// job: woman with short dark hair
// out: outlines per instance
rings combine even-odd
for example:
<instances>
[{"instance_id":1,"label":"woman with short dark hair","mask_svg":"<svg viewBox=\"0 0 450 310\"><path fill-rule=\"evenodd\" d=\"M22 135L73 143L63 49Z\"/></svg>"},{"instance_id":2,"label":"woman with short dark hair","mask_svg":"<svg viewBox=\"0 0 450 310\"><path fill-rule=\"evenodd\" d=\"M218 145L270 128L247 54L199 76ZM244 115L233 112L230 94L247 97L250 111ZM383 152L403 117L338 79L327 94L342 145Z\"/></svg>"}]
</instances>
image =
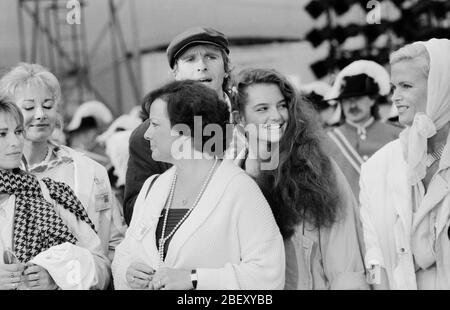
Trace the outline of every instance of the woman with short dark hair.
<instances>
[{"instance_id":1,"label":"woman with short dark hair","mask_svg":"<svg viewBox=\"0 0 450 310\"><path fill-rule=\"evenodd\" d=\"M150 142L153 160L174 164L164 174L148 177L138 196L130 225L124 240L117 248L112 267L116 289L281 289L284 284L284 250L281 236L268 204L255 182L243 171L229 161L223 160L224 147L229 144L225 134L230 117L227 104L219 98L216 92L196 81L185 80L170 83L148 95L152 99L149 116L150 124L145 136ZM231 126L229 137L233 134Z\"/></svg>"}]
</instances>

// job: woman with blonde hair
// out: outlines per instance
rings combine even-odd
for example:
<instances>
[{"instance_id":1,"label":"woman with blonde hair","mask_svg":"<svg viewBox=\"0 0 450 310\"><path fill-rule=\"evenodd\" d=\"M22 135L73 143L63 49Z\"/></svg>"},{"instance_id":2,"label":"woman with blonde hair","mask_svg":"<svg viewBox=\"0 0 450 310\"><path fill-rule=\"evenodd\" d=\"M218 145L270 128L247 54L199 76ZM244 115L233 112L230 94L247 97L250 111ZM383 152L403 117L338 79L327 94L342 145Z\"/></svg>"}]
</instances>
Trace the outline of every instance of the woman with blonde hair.
<instances>
[{"instance_id":1,"label":"woman with blonde hair","mask_svg":"<svg viewBox=\"0 0 450 310\"><path fill-rule=\"evenodd\" d=\"M391 54L391 83L393 87L392 99L398 110L400 123L406 126L398 139L386 145L362 166L360 184L361 217L366 248L365 263L370 272L372 282L377 289L450 289L450 244L448 235L450 211L450 196L449 192L450 172L450 146L449 142L450 120L450 40L444 39L432 39L424 42L416 42L406 46Z\"/></svg>"},{"instance_id":2,"label":"woman with blonde hair","mask_svg":"<svg viewBox=\"0 0 450 310\"><path fill-rule=\"evenodd\" d=\"M38 64L20 63L2 77L0 81L0 92L18 105L24 116L24 132L25 136L24 155L22 165L23 169L35 175L40 179L46 177L65 183L71 187L85 208L96 228L105 254L112 260L115 247L122 240L126 227L121 216L120 207L112 193L106 169L83 154L65 146L55 144L52 140L52 135L59 118L58 110L61 106L61 90L58 80L50 71Z\"/></svg>"},{"instance_id":3,"label":"woman with blonde hair","mask_svg":"<svg viewBox=\"0 0 450 310\"><path fill-rule=\"evenodd\" d=\"M0 254L0 289L38 289L42 290L63 289L98 289L104 287L109 262L102 252L100 241L94 227L82 205L68 186L62 183L46 178L39 180L34 176L19 169L24 142L23 117L18 107L4 99L0 99Z\"/></svg>"}]
</instances>

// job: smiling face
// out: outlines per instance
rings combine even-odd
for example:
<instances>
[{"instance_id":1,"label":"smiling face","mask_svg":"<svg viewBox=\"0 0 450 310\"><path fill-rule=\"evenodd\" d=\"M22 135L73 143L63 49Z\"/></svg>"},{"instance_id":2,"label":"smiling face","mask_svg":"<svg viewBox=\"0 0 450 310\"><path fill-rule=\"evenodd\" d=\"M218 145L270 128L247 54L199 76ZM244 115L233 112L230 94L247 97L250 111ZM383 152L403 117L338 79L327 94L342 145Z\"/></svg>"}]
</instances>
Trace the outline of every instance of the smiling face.
<instances>
[{"instance_id":1,"label":"smiling face","mask_svg":"<svg viewBox=\"0 0 450 310\"><path fill-rule=\"evenodd\" d=\"M174 71L175 78L177 81L188 79L200 81L205 85L217 92L217 94L221 97L223 93L222 86L226 74L225 70L224 61L220 49L210 45L204 44L194 46L188 49L177 59Z\"/></svg>"},{"instance_id":2,"label":"smiling face","mask_svg":"<svg viewBox=\"0 0 450 310\"><path fill-rule=\"evenodd\" d=\"M171 148L173 143L179 137L171 135L171 125L167 110L167 103L161 99L157 99L151 104L150 108L149 121L150 123L148 128L144 135L144 138L150 141L150 145L152 152L152 158L157 161L172 162Z\"/></svg>"},{"instance_id":3,"label":"smiling face","mask_svg":"<svg viewBox=\"0 0 450 310\"><path fill-rule=\"evenodd\" d=\"M411 126L413 122L415 114L419 112L426 112L427 94L427 78L423 71L423 67L419 61L412 59L414 60L403 60L393 64L391 68L391 82L393 90L392 100L397 108L399 115L399 122L404 125Z\"/></svg>"},{"instance_id":4,"label":"smiling face","mask_svg":"<svg viewBox=\"0 0 450 310\"><path fill-rule=\"evenodd\" d=\"M57 106L52 93L47 88L34 85L20 87L15 93L14 100L21 110L24 117L24 126L26 139L33 142L46 142L50 137L56 125L57 119L58 119Z\"/></svg>"},{"instance_id":5,"label":"smiling face","mask_svg":"<svg viewBox=\"0 0 450 310\"><path fill-rule=\"evenodd\" d=\"M262 83L248 86L245 90L247 97L245 104L243 113L241 116L241 124L244 126L251 124L263 126L258 126L258 138L270 142L276 142L280 140L285 131L289 117L289 115L286 101L278 86L275 84Z\"/></svg>"},{"instance_id":6,"label":"smiling face","mask_svg":"<svg viewBox=\"0 0 450 310\"><path fill-rule=\"evenodd\" d=\"M18 124L14 117L10 114L4 112L0 112L0 170L10 170L19 167L22 155L23 146L24 140L22 127L18 125Z\"/></svg>"}]
</instances>

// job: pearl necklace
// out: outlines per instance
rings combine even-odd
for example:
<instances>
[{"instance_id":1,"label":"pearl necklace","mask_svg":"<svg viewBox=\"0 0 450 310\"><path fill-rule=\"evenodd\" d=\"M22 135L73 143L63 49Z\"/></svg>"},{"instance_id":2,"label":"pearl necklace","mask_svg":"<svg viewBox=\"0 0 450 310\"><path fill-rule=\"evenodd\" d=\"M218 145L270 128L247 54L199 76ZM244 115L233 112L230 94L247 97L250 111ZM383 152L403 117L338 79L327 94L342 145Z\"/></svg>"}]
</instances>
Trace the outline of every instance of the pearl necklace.
<instances>
[{"instance_id":1,"label":"pearl necklace","mask_svg":"<svg viewBox=\"0 0 450 310\"><path fill-rule=\"evenodd\" d=\"M51 159L52 153L50 145L47 146L47 151L46 155L43 160L42 162L44 162L44 163L49 161Z\"/></svg>"},{"instance_id":2,"label":"pearl necklace","mask_svg":"<svg viewBox=\"0 0 450 310\"><path fill-rule=\"evenodd\" d=\"M445 145L442 145L439 149L432 153L427 154L427 155L425 163L427 167L429 167L436 161L440 159Z\"/></svg>"},{"instance_id":3,"label":"pearl necklace","mask_svg":"<svg viewBox=\"0 0 450 310\"><path fill-rule=\"evenodd\" d=\"M216 166L218 162L217 158L209 171L195 200L192 206L181 219L176 225L170 233L165 237L164 237L166 229L168 214L171 207L174 195L177 178L177 174L175 172L172 180L169 195L168 203L166 209L166 211L163 222L162 234L159 240L159 244L158 251L160 260L159 265L160 267L164 260L164 246L166 241L171 238L173 234L177 231L178 227L182 224L197 205L207 186L214 172Z\"/></svg>"}]
</instances>

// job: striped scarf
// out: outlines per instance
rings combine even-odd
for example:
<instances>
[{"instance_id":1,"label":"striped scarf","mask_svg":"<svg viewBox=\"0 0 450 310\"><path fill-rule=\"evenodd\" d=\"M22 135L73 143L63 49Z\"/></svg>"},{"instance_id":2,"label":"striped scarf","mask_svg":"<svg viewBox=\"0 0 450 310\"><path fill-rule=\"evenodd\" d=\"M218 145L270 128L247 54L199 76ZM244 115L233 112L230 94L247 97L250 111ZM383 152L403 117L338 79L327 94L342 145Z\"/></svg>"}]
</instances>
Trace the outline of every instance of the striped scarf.
<instances>
[{"instance_id":1,"label":"striped scarf","mask_svg":"<svg viewBox=\"0 0 450 310\"><path fill-rule=\"evenodd\" d=\"M15 254L20 261L26 263L40 253L53 246L68 242L75 244L77 239L54 210L53 205L44 198L41 187L36 177L16 168L13 172L0 170L0 193L4 193L16 196L13 235L13 246ZM50 196L55 202L75 215L77 219L85 222L91 226L95 232L95 228L81 203L76 197L68 185L46 178L42 180L49 189Z\"/></svg>"}]
</instances>

